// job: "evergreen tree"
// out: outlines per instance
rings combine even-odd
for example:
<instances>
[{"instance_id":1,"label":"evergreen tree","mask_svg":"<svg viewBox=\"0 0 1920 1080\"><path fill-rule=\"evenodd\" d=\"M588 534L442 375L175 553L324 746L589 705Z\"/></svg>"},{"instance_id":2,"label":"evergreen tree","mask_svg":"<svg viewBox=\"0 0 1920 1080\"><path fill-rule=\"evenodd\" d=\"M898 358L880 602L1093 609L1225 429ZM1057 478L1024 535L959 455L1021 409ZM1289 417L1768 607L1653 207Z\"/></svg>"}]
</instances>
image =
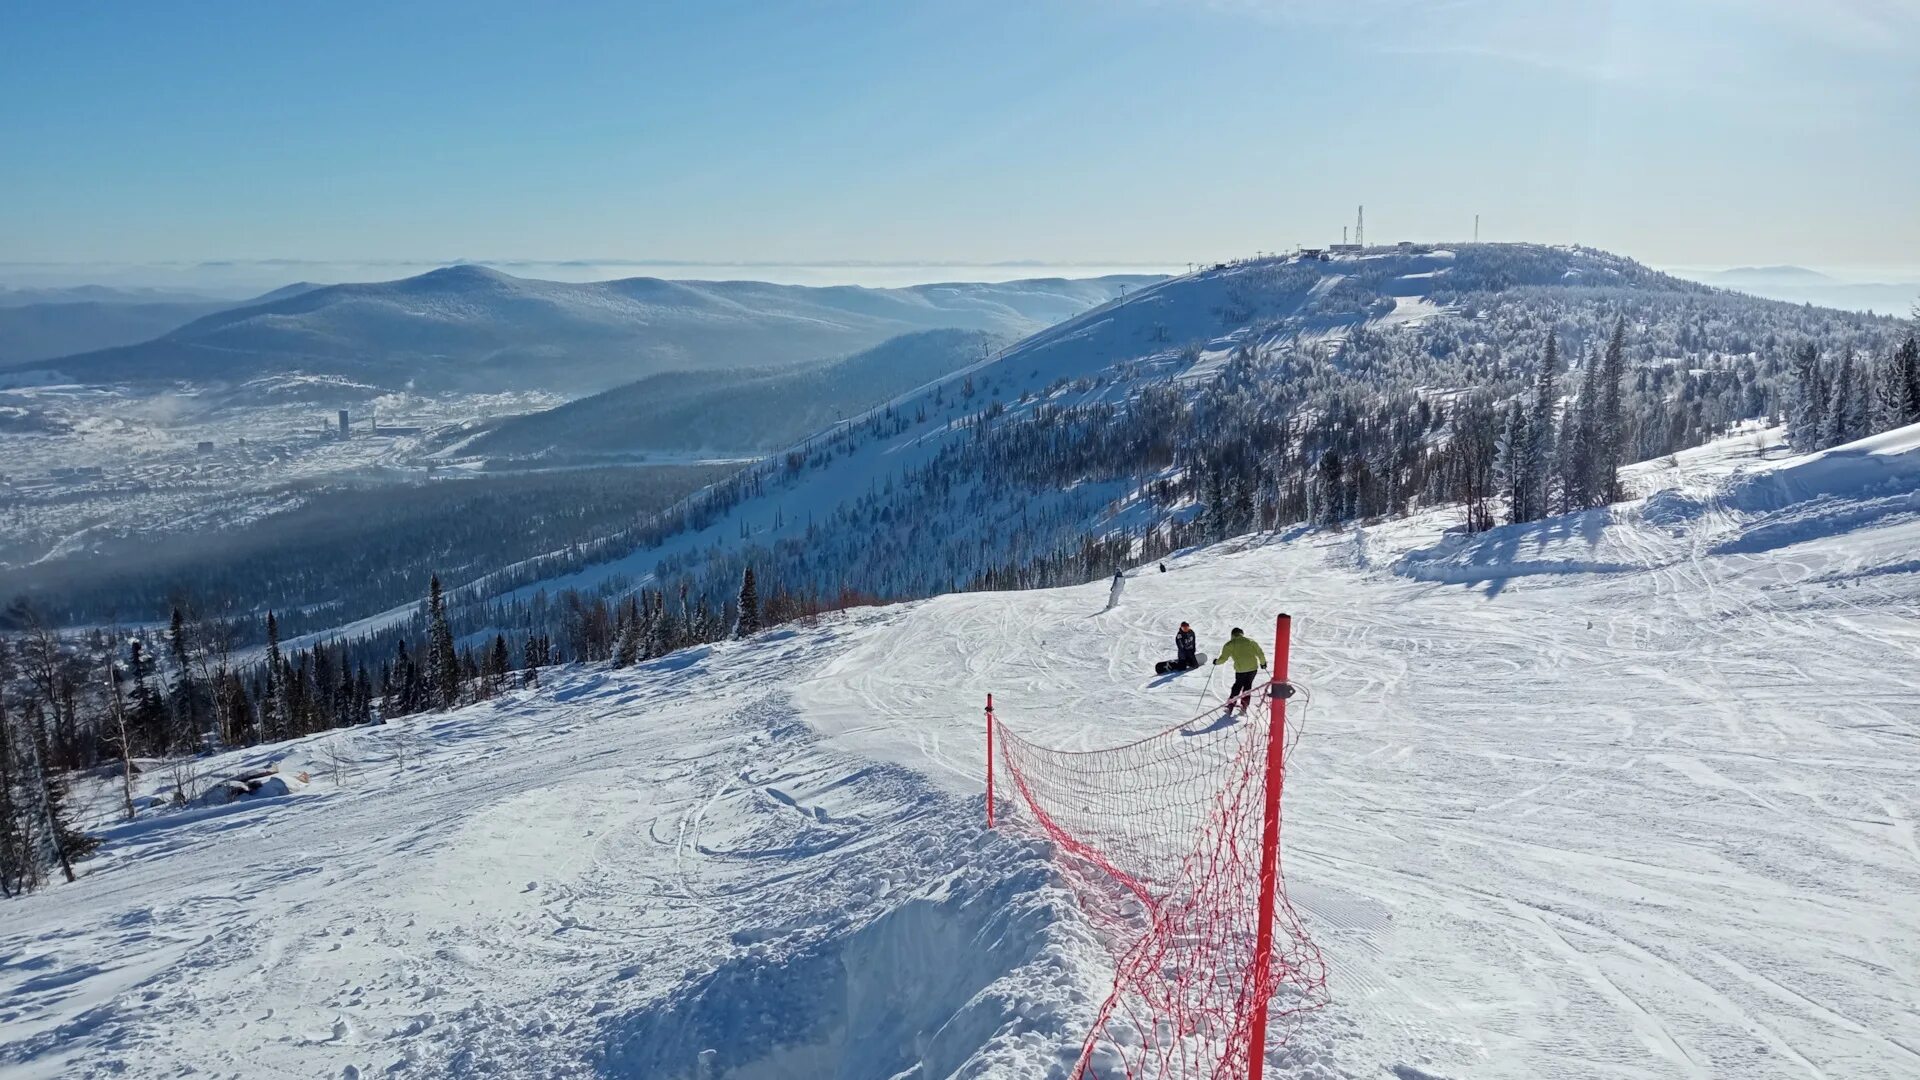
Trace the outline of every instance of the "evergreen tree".
<instances>
[{"instance_id":1,"label":"evergreen tree","mask_svg":"<svg viewBox=\"0 0 1920 1080\"><path fill-rule=\"evenodd\" d=\"M1602 474L1602 438L1599 431L1600 370L1603 362L1599 355L1590 355L1582 371L1582 377L1577 396L1567 411L1560 445L1559 470L1561 475L1562 513L1605 504L1607 484Z\"/></svg>"},{"instance_id":2,"label":"evergreen tree","mask_svg":"<svg viewBox=\"0 0 1920 1080\"><path fill-rule=\"evenodd\" d=\"M1870 429L1873 433L1901 426L1904 419L1905 397L1905 384L1897 353L1887 355L1881 363L1872 366L1871 375L1868 380L1869 400L1868 416Z\"/></svg>"},{"instance_id":3,"label":"evergreen tree","mask_svg":"<svg viewBox=\"0 0 1920 1080\"><path fill-rule=\"evenodd\" d=\"M473 700L480 700L484 698L485 689L480 666L471 649L467 648L458 651L459 679L456 685L456 705L459 701L459 687L463 685L473 687Z\"/></svg>"},{"instance_id":4,"label":"evergreen tree","mask_svg":"<svg viewBox=\"0 0 1920 1080\"><path fill-rule=\"evenodd\" d=\"M357 681L355 667L343 657L340 666L340 682L335 695L334 726L350 726L363 722L357 711L358 693L358 683L366 679L364 664L359 667Z\"/></svg>"},{"instance_id":5,"label":"evergreen tree","mask_svg":"<svg viewBox=\"0 0 1920 1080\"><path fill-rule=\"evenodd\" d=\"M1202 516L1207 542L1218 542L1228 537L1226 488L1223 470L1216 462L1202 473L1203 485L1200 496L1203 505Z\"/></svg>"},{"instance_id":6,"label":"evergreen tree","mask_svg":"<svg viewBox=\"0 0 1920 1080\"><path fill-rule=\"evenodd\" d=\"M1555 455L1556 419L1558 408L1558 356L1556 335L1550 331L1543 357L1535 372L1532 404L1528 418L1530 426L1527 468L1529 482L1526 521L1536 520L1545 516L1551 504Z\"/></svg>"},{"instance_id":7,"label":"evergreen tree","mask_svg":"<svg viewBox=\"0 0 1920 1080\"><path fill-rule=\"evenodd\" d=\"M286 689L286 666L280 647L277 617L270 610L266 616L266 636L267 644L264 675L265 685L260 697L260 737L262 741L275 741L288 737L291 720Z\"/></svg>"},{"instance_id":8,"label":"evergreen tree","mask_svg":"<svg viewBox=\"0 0 1920 1080\"><path fill-rule=\"evenodd\" d=\"M1625 373L1625 316L1618 316L1602 358L1593 439L1595 462L1593 486L1596 504L1616 502L1622 497L1618 471L1628 458L1629 439L1623 403Z\"/></svg>"},{"instance_id":9,"label":"evergreen tree","mask_svg":"<svg viewBox=\"0 0 1920 1080\"><path fill-rule=\"evenodd\" d=\"M1508 521L1516 523L1529 520L1529 496L1534 485L1528 471L1532 456L1530 446L1531 426L1522 403L1517 398L1509 401L1501 431L1495 443L1494 474L1497 491L1508 503Z\"/></svg>"},{"instance_id":10,"label":"evergreen tree","mask_svg":"<svg viewBox=\"0 0 1920 1080\"><path fill-rule=\"evenodd\" d=\"M398 641L394 663L393 675L395 687L394 708L390 711L383 712L383 717L407 715L421 710L424 704L421 699L420 680L418 669L408 650L407 641L403 638Z\"/></svg>"},{"instance_id":11,"label":"evergreen tree","mask_svg":"<svg viewBox=\"0 0 1920 1080\"><path fill-rule=\"evenodd\" d=\"M166 723L164 710L152 685L151 674L152 663L147 656L142 640L137 637L130 640L128 650L130 725L138 748L143 751L166 752Z\"/></svg>"},{"instance_id":12,"label":"evergreen tree","mask_svg":"<svg viewBox=\"0 0 1920 1080\"><path fill-rule=\"evenodd\" d=\"M653 642L648 654L655 657L664 656L678 648L679 627L674 612L669 608L663 591L657 590L654 595L655 607L652 623L653 627Z\"/></svg>"},{"instance_id":13,"label":"evergreen tree","mask_svg":"<svg viewBox=\"0 0 1920 1080\"><path fill-rule=\"evenodd\" d=\"M1840 445L1863 437L1865 424L1862 412L1862 398L1856 383L1856 370L1853 355L1849 353L1842 358L1832 382L1818 446L1824 448Z\"/></svg>"},{"instance_id":14,"label":"evergreen tree","mask_svg":"<svg viewBox=\"0 0 1920 1080\"><path fill-rule=\"evenodd\" d=\"M428 664L429 688L433 696L431 707L440 710L450 709L459 705L461 672L453 636L448 620L444 596L440 580L436 574L430 578Z\"/></svg>"},{"instance_id":15,"label":"evergreen tree","mask_svg":"<svg viewBox=\"0 0 1920 1080\"><path fill-rule=\"evenodd\" d=\"M546 659L544 639L537 634L528 636L524 645L524 653L522 685L530 688L539 686L539 672Z\"/></svg>"},{"instance_id":16,"label":"evergreen tree","mask_svg":"<svg viewBox=\"0 0 1920 1080\"><path fill-rule=\"evenodd\" d=\"M179 607L173 607L166 639L174 667L174 680L170 696L176 731L170 740L177 750L194 747L204 729L205 719L205 705L202 688L196 684L190 649L190 638L183 613Z\"/></svg>"},{"instance_id":17,"label":"evergreen tree","mask_svg":"<svg viewBox=\"0 0 1920 1080\"><path fill-rule=\"evenodd\" d=\"M742 579L737 601L738 615L735 637L742 638L750 637L761 629L761 616L752 566L746 566L743 571Z\"/></svg>"},{"instance_id":18,"label":"evergreen tree","mask_svg":"<svg viewBox=\"0 0 1920 1080\"><path fill-rule=\"evenodd\" d=\"M1321 452L1316 471L1314 489L1316 523L1324 527L1337 527L1345 518L1345 468L1340 453L1330 448ZM1220 531L1222 538L1226 534L1223 527Z\"/></svg>"},{"instance_id":19,"label":"evergreen tree","mask_svg":"<svg viewBox=\"0 0 1920 1080\"><path fill-rule=\"evenodd\" d=\"M25 892L29 885L31 857L30 829L17 785L21 772L18 734L9 714L4 689L11 681L12 673L6 657L4 640L0 640L0 896L11 897Z\"/></svg>"},{"instance_id":20,"label":"evergreen tree","mask_svg":"<svg viewBox=\"0 0 1920 1080\"><path fill-rule=\"evenodd\" d=\"M72 865L98 848L99 840L74 828L66 803L66 789L59 772L48 764L48 745L43 725L36 721L29 724L26 741L29 755L21 772L25 783L30 821L33 825L32 857L39 871L58 865L68 883L77 879Z\"/></svg>"},{"instance_id":21,"label":"evergreen tree","mask_svg":"<svg viewBox=\"0 0 1920 1080\"><path fill-rule=\"evenodd\" d=\"M499 694L505 690L511 667L508 645L504 634L496 634L489 657L487 673L490 693Z\"/></svg>"},{"instance_id":22,"label":"evergreen tree","mask_svg":"<svg viewBox=\"0 0 1920 1080\"><path fill-rule=\"evenodd\" d=\"M721 624L713 615L705 595L701 595L697 601L691 623L693 630L690 643L714 640L720 636L718 629Z\"/></svg>"},{"instance_id":23,"label":"evergreen tree","mask_svg":"<svg viewBox=\"0 0 1920 1080\"><path fill-rule=\"evenodd\" d=\"M311 715L307 725L307 731L323 730L338 726L336 717L335 696L338 686L333 674L333 663L329 650L318 644L312 651L313 675L313 694L311 704Z\"/></svg>"},{"instance_id":24,"label":"evergreen tree","mask_svg":"<svg viewBox=\"0 0 1920 1080\"><path fill-rule=\"evenodd\" d=\"M1465 510L1467 532L1482 532L1494 526L1492 504L1495 494L1495 462L1500 437L1497 414L1484 400L1474 399L1458 410L1454 416L1452 438L1448 448L1448 496L1462 503Z\"/></svg>"},{"instance_id":25,"label":"evergreen tree","mask_svg":"<svg viewBox=\"0 0 1920 1080\"><path fill-rule=\"evenodd\" d=\"M1920 342L1911 332L1895 352L1895 365L1900 374L1899 380L1903 388L1899 425L1920 423Z\"/></svg>"},{"instance_id":26,"label":"evergreen tree","mask_svg":"<svg viewBox=\"0 0 1920 1080\"><path fill-rule=\"evenodd\" d=\"M218 705L222 712L220 724L227 737L237 743L249 743L258 740L258 727L255 717L254 706L248 695L245 684L236 671L224 668L219 675L221 683L217 696Z\"/></svg>"},{"instance_id":27,"label":"evergreen tree","mask_svg":"<svg viewBox=\"0 0 1920 1080\"><path fill-rule=\"evenodd\" d=\"M616 644L613 658L615 666L622 667L632 666L642 658L645 647L644 635L645 629L638 598L631 595L622 601L616 621Z\"/></svg>"},{"instance_id":28,"label":"evergreen tree","mask_svg":"<svg viewBox=\"0 0 1920 1080\"><path fill-rule=\"evenodd\" d=\"M1805 453L1820 447L1830 394L1817 348L1810 341L1797 348L1792 356L1791 400L1789 405L1787 438L1794 450Z\"/></svg>"}]
</instances>

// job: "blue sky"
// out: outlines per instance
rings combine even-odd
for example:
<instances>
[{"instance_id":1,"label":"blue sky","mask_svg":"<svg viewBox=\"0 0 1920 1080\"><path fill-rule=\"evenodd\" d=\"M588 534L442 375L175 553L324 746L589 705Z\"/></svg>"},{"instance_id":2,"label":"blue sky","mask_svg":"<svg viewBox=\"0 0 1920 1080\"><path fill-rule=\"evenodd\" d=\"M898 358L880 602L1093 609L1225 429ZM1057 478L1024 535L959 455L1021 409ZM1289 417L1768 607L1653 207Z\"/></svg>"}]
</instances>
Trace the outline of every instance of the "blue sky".
<instances>
[{"instance_id":1,"label":"blue sky","mask_svg":"<svg viewBox=\"0 0 1920 1080\"><path fill-rule=\"evenodd\" d=\"M0 261L624 259L797 262L821 261L1175 263L1328 240L1366 202L1370 239L1463 239L1480 212L1485 238L1588 242L1657 263L1912 267L1920 257L1920 0L1554 0L1304 0L789 3L192 3L92 5L12 0L0 49Z\"/></svg>"}]
</instances>

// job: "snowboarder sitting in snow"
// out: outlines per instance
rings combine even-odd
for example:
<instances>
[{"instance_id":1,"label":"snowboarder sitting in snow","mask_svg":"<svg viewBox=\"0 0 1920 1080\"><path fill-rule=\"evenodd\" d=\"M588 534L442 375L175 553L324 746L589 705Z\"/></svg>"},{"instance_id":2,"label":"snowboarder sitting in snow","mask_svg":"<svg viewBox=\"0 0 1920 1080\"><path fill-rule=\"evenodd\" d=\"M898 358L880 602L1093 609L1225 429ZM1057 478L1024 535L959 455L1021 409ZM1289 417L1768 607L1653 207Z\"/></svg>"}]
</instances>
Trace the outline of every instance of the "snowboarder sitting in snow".
<instances>
[{"instance_id":1,"label":"snowboarder sitting in snow","mask_svg":"<svg viewBox=\"0 0 1920 1080\"><path fill-rule=\"evenodd\" d=\"M1154 670L1157 675L1163 675L1191 670L1200 666L1197 649L1195 634L1188 623L1182 622L1175 638L1177 658L1173 660L1164 660L1156 662Z\"/></svg>"},{"instance_id":2,"label":"snowboarder sitting in snow","mask_svg":"<svg viewBox=\"0 0 1920 1080\"><path fill-rule=\"evenodd\" d=\"M1183 621L1175 638L1177 653L1176 665L1183 670L1189 670L1200 666L1197 651L1197 643L1195 633L1187 622Z\"/></svg>"},{"instance_id":3,"label":"snowboarder sitting in snow","mask_svg":"<svg viewBox=\"0 0 1920 1080\"><path fill-rule=\"evenodd\" d=\"M1213 664L1217 666L1230 658L1234 661L1235 677L1226 704L1226 711L1232 714L1237 704L1240 715L1245 715L1251 704L1251 692L1257 671L1267 668L1267 659L1258 643L1246 636L1241 628L1235 627Z\"/></svg>"}]
</instances>

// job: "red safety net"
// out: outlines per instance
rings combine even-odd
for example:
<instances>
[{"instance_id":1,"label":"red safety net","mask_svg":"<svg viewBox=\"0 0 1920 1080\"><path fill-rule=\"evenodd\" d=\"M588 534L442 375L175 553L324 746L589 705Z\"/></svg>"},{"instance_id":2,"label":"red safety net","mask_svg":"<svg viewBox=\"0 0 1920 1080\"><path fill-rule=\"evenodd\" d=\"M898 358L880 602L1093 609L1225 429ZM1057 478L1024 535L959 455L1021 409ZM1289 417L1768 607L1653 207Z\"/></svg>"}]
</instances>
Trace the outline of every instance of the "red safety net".
<instances>
[{"instance_id":1,"label":"red safety net","mask_svg":"<svg viewBox=\"0 0 1920 1080\"><path fill-rule=\"evenodd\" d=\"M1247 716L1229 721L1217 710L1133 743L1094 751L1063 751L1035 745L993 719L995 768L1023 825L1053 841L1058 861L1115 964L1113 985L1085 1042L1074 1078L1238 1079L1248 1075L1257 1004L1267 1003L1267 1046L1282 1046L1300 1017L1326 1003L1325 964L1286 897L1276 844L1271 959L1263 968L1256 949L1269 736L1274 726L1270 684L1259 688ZM1306 702L1303 694L1289 702L1294 717L1282 722L1282 765L1299 736Z\"/></svg>"}]
</instances>

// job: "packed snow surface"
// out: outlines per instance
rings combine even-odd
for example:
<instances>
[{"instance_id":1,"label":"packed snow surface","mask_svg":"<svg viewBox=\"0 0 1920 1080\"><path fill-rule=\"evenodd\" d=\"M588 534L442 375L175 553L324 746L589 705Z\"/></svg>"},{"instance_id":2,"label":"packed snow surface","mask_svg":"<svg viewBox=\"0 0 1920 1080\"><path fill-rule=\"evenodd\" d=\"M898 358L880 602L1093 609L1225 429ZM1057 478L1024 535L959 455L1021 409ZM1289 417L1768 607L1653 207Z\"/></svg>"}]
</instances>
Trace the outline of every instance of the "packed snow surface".
<instances>
[{"instance_id":1,"label":"packed snow surface","mask_svg":"<svg viewBox=\"0 0 1920 1080\"><path fill-rule=\"evenodd\" d=\"M1295 616L1294 674L1313 691L1286 788L1286 879L1329 964L1333 1002L1272 1058L1276 1077L1892 1079L1920 1074L1920 619L1920 509L1913 506L1920 430L1807 458L1787 457L1769 432L1752 432L1632 473L1637 502L1467 538L1441 513L1370 529L1248 538L1139 569L1110 613L1107 581L1043 592L955 595L771 632L621 671L572 667L488 704L201 763L218 775L276 758L308 784L114 825L80 881L0 905L0 1076L390 1076L1020 1078L1063 1075L1110 971L1041 848L1016 829L982 830L981 704L992 691L1002 719L1033 740L1095 748L1189 717L1209 690L1208 670L1153 677L1182 618L1215 650L1231 625L1265 636L1279 610Z\"/></svg>"}]
</instances>

